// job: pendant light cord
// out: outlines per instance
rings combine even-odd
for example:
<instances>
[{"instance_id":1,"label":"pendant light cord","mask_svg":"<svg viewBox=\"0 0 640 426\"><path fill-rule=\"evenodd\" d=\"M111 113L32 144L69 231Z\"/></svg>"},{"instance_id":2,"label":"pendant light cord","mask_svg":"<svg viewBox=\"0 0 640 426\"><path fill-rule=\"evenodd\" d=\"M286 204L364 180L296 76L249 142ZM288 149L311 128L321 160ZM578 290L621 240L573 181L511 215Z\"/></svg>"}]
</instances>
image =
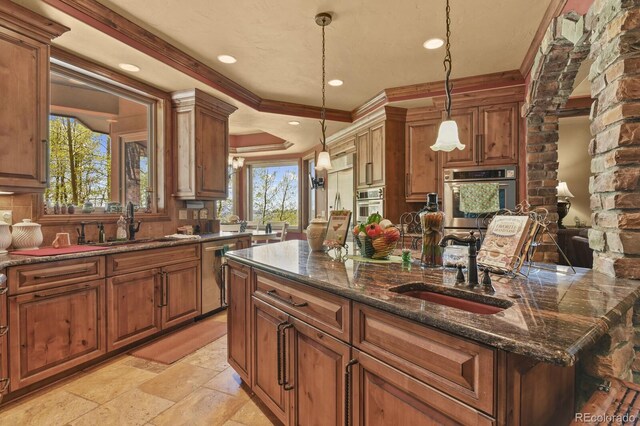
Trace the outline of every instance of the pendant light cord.
<instances>
[{"instance_id":1,"label":"pendant light cord","mask_svg":"<svg viewBox=\"0 0 640 426\"><path fill-rule=\"evenodd\" d=\"M325 64L325 26L327 25L322 25L322 88L322 101L321 118L320 125L321 123L322 137L321 141L322 145L322 150L326 152L326 126L325 121L326 117L325 104L326 99L325 96L325 81L326 77Z\"/></svg>"},{"instance_id":2,"label":"pendant light cord","mask_svg":"<svg viewBox=\"0 0 640 426\"><path fill-rule=\"evenodd\" d=\"M443 62L446 74L445 79L446 103L447 120L450 120L451 114L451 92L454 84L450 83L450 78L452 66L452 61L450 49L450 26L451 22L450 17L450 9L449 0L446 0L446 51L445 58Z\"/></svg>"}]
</instances>

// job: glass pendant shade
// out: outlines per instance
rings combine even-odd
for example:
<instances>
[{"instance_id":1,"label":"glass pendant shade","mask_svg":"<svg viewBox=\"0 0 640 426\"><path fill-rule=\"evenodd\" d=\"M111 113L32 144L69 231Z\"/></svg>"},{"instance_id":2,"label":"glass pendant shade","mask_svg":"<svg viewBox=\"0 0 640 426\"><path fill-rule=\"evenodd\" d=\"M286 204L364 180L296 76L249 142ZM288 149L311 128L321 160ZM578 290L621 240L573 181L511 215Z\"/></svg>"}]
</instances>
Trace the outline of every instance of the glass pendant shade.
<instances>
[{"instance_id":1,"label":"glass pendant shade","mask_svg":"<svg viewBox=\"0 0 640 426\"><path fill-rule=\"evenodd\" d=\"M327 170L331 170L332 168L330 156L328 152L327 151L323 151L319 153L316 167L314 168L318 171Z\"/></svg>"},{"instance_id":2,"label":"glass pendant shade","mask_svg":"<svg viewBox=\"0 0 640 426\"><path fill-rule=\"evenodd\" d=\"M450 152L456 149L463 150L466 146L460 143L457 124L454 120L445 120L440 125L436 142L430 148L434 151L441 151Z\"/></svg>"}]
</instances>

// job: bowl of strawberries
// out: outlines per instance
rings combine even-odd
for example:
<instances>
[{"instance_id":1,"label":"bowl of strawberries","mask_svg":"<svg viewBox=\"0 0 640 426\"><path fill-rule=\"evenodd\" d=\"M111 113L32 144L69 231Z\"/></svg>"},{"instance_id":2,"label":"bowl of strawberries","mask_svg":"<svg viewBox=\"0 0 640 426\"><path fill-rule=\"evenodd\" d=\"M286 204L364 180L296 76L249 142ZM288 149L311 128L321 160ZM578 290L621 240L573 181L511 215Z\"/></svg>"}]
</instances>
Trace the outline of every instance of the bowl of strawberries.
<instances>
[{"instance_id":1,"label":"bowl of strawberries","mask_svg":"<svg viewBox=\"0 0 640 426\"><path fill-rule=\"evenodd\" d=\"M354 239L363 257L374 259L387 259L396 247L397 242L400 238L400 232L398 228L394 226L390 220L384 219L379 213L374 213L367 218L367 222L355 226L353 230Z\"/></svg>"}]
</instances>

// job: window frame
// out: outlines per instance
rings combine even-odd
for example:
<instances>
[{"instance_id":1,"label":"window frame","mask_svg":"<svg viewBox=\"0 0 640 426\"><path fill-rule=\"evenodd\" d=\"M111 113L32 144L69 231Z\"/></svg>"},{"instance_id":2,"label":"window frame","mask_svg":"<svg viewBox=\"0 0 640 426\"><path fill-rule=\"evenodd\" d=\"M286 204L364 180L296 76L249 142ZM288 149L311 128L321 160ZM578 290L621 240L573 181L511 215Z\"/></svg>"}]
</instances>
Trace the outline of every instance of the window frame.
<instances>
[{"instance_id":1,"label":"window frame","mask_svg":"<svg viewBox=\"0 0 640 426\"><path fill-rule=\"evenodd\" d=\"M147 221L162 221L171 220L168 211L168 201L171 196L172 183L166 172L171 168L170 155L166 148L170 145L168 138L171 133L171 98L169 93L148 85L84 59L80 58L52 46L52 53L49 72L55 72L105 88L120 96L136 101L150 104L149 113L149 125L147 131L154 144L152 169L153 191L155 211L151 213L140 211L135 214ZM38 206L36 217L39 223L52 225L76 223L89 220L93 221L110 222L117 220L118 215L111 213L99 214L93 213L89 214L77 213L70 215L56 215L44 213L44 194L37 194ZM119 140L111 143L120 143Z\"/></svg>"},{"instance_id":2,"label":"window frame","mask_svg":"<svg viewBox=\"0 0 640 426\"><path fill-rule=\"evenodd\" d=\"M252 220L253 210L253 193L252 195L253 180L252 171L254 167L259 167L295 165L297 167L298 185L297 191L298 211L298 220L296 224L289 224L289 232L301 232L301 227L304 211L302 199L302 185L301 181L302 163L301 158L281 159L273 159L251 160L247 158L244 165L244 178L246 191L244 199L245 201L245 213L246 220Z\"/></svg>"}]
</instances>

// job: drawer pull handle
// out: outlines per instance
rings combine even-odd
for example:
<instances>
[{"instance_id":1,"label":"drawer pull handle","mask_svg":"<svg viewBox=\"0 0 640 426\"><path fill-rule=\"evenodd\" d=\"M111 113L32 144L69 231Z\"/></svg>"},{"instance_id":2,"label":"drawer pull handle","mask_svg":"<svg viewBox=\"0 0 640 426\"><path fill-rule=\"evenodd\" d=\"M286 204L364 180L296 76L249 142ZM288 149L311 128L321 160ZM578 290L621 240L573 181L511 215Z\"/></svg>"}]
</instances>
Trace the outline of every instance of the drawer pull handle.
<instances>
[{"instance_id":1,"label":"drawer pull handle","mask_svg":"<svg viewBox=\"0 0 640 426\"><path fill-rule=\"evenodd\" d=\"M272 289L267 291L266 294L271 297L277 300L287 304L293 307L303 307L308 306L308 302L296 303L291 299L293 298L286 299L282 297L277 294L276 290Z\"/></svg>"},{"instance_id":2,"label":"drawer pull handle","mask_svg":"<svg viewBox=\"0 0 640 426\"><path fill-rule=\"evenodd\" d=\"M5 325L1 326L0 327L0 337L6 335L9 330L9 326Z\"/></svg>"},{"instance_id":3,"label":"drawer pull handle","mask_svg":"<svg viewBox=\"0 0 640 426\"><path fill-rule=\"evenodd\" d=\"M2 387L0 389L0 394L6 392L10 384L10 378L2 378L1 380L0 378L0 383L3 383Z\"/></svg>"},{"instance_id":4,"label":"drawer pull handle","mask_svg":"<svg viewBox=\"0 0 640 426\"><path fill-rule=\"evenodd\" d=\"M294 389L293 385L289 384L287 377L287 369L286 362L287 358L286 347L287 347L286 342L286 337L287 335L286 330L293 327L293 324L288 323L282 327L282 374L283 390L288 391Z\"/></svg>"},{"instance_id":5,"label":"drawer pull handle","mask_svg":"<svg viewBox=\"0 0 640 426\"><path fill-rule=\"evenodd\" d=\"M43 279L59 277L70 275L74 275L76 274L89 272L93 269L91 268L84 268L86 269L75 271L65 272L55 273L44 275L36 275L35 274L34 279Z\"/></svg>"},{"instance_id":6,"label":"drawer pull handle","mask_svg":"<svg viewBox=\"0 0 640 426\"><path fill-rule=\"evenodd\" d=\"M282 327L288 324L287 321L285 321L278 324L277 329L277 354L276 352L277 360L277 375L278 385L283 386L282 369L282 348L281 337Z\"/></svg>"},{"instance_id":7,"label":"drawer pull handle","mask_svg":"<svg viewBox=\"0 0 640 426\"><path fill-rule=\"evenodd\" d=\"M359 362L355 359L351 359L347 364L345 368L345 382L344 380L345 386L344 407L345 411L344 415L344 426L350 426L350 403L351 373L351 367Z\"/></svg>"}]
</instances>

